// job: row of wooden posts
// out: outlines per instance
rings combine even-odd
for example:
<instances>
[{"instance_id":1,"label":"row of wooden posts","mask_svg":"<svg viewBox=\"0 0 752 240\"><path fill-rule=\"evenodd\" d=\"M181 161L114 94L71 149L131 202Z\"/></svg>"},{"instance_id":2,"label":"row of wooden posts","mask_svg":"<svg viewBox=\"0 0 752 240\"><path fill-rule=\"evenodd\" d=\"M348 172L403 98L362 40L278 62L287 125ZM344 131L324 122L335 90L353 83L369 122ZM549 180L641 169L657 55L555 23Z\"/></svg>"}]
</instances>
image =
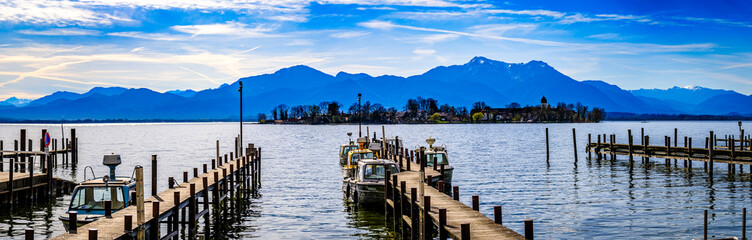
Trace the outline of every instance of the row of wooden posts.
<instances>
[{"instance_id":1,"label":"row of wooden posts","mask_svg":"<svg viewBox=\"0 0 752 240\"><path fill-rule=\"evenodd\" d=\"M393 224L393 229L400 232L402 239L433 239L435 227L439 239L443 240L452 237L446 229L447 213L445 208L438 209L439 221L433 221L429 214L431 207L431 196L423 196L423 201L418 201L418 188L411 188L408 194L405 181L399 181L398 176L391 174L390 170L386 170L385 193L385 211L387 215L387 220ZM373 142L382 144L386 147L381 149L381 156L398 164L401 170L412 171L410 161L420 165L420 171L425 172L428 160L422 148L410 151L399 145L399 137L395 137L394 141L384 142L375 138L375 132ZM457 204L464 204L459 201L460 194L458 186L451 186L443 182L445 164L437 164L437 160L434 156L432 168L438 172L439 176L428 175L424 180L425 184L443 193L453 197ZM462 223L460 229L460 236L452 236L459 239L466 240L471 239L470 223ZM524 224L524 238L533 240L533 219L525 219ZM495 205L493 221L497 224L502 225L502 209L501 205ZM480 206L478 195L472 195L472 209L479 212ZM417 227L422 221L424 225L423 232Z\"/></svg>"},{"instance_id":2,"label":"row of wooden posts","mask_svg":"<svg viewBox=\"0 0 752 240\"><path fill-rule=\"evenodd\" d=\"M152 183L151 214L147 220L144 213L143 182L143 169L139 165L136 170L137 190L135 194L136 204L113 214L108 211L109 201L105 201L106 217L77 229L89 229L85 237L76 229L76 211L70 211L69 233L56 237L60 239L96 239L101 237L123 239L142 239L146 236L150 239L196 239L200 237L207 239L223 238L233 222L240 218L246 208L250 206L250 198L258 196L258 191L261 187L261 148L249 143L243 152L236 138L236 147L234 151L211 160L211 163L202 164L202 173L199 175L199 168L193 168L193 177L189 179L189 171L183 172L183 181L179 184L173 176L168 178L169 189L157 194L157 155L152 155ZM115 228L123 229L113 235L111 231L103 230L102 235L96 227ZM132 212L135 207L136 213L135 226ZM113 219L113 215L118 215L122 212L126 213ZM172 201L165 201L168 197L172 195ZM160 201L168 206L160 205ZM186 195L185 188L189 189Z\"/></svg>"},{"instance_id":3,"label":"row of wooden posts","mask_svg":"<svg viewBox=\"0 0 752 240\"><path fill-rule=\"evenodd\" d=\"M58 139L51 139L51 143L52 149L45 152L44 137L47 133L47 129L42 129L41 137L39 144L40 148L39 151L33 151L33 143L32 139L27 139L26 129L20 129L20 140L14 140L14 150L4 150L4 143L0 139L0 173L8 175L8 181L5 189L0 189L0 196L2 204L6 204L12 207L18 203L32 202L40 197L49 196L58 193L68 193L72 188L74 184L70 181L54 178L52 168L58 166L58 155L62 156L62 160L63 164L68 164L70 158L75 165L78 161L78 142L75 129L70 129L70 134L71 140L63 139L63 147L58 150ZM35 177L35 169L39 169L40 173L45 173L46 177L41 181ZM18 179L15 173L28 173L28 178ZM39 156L38 168L35 167L34 161L36 156ZM8 164L7 173L3 173L5 163ZM11 159L6 163L5 159Z\"/></svg>"}]
</instances>

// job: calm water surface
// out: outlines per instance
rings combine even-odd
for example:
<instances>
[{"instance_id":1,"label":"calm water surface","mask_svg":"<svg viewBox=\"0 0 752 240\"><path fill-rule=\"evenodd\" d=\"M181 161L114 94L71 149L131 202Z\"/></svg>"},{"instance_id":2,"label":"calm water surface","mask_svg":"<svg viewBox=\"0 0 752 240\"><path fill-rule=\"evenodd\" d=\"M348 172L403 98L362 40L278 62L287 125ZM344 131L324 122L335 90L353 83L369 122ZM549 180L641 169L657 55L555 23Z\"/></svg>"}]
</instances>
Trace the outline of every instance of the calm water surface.
<instances>
[{"instance_id":1,"label":"calm water surface","mask_svg":"<svg viewBox=\"0 0 752 240\"><path fill-rule=\"evenodd\" d=\"M710 210L710 235L720 237L741 235L741 209L752 204L752 186L748 167L740 174L728 177L725 164L716 164L715 182L711 185L699 162L689 171L679 167L665 167L662 159L652 159L653 165L647 166L638 163L631 169L623 158L612 161L588 160L584 149L588 133L616 133L618 142L626 142L627 128L638 136L641 127L654 139L673 134L673 129L678 127L680 137L689 136L695 139L694 146L701 146L708 131L713 130L719 135L738 134L737 122L607 122L596 124L493 124L471 125L387 125L387 136L400 136L408 146L423 145L425 137L435 137L438 144L446 144L450 153L451 164L455 166L454 183L461 191L461 201L469 205L472 195L480 195L481 212L491 217L494 205L503 205L505 225L520 233L523 229L522 219L535 219L535 236L540 239L603 239L650 238L685 239L702 237L703 210ZM252 142L261 147L263 156L261 197L254 201L252 208L232 230L231 236L238 238L291 239L396 238L384 225L384 216L378 210L360 209L343 201L337 153L339 145L347 141L346 132L358 133L357 125L319 126L286 126L249 124L244 126L245 142ZM80 162L77 168L59 166L55 171L56 176L79 181L83 179L83 166L92 165L98 176L108 171L101 163L103 154L116 153L122 156L124 163L118 169L118 175L130 175L136 165L144 166L148 176L151 154L157 154L159 159L159 190L165 190L168 176L182 178L182 172L209 162L215 153L215 141L220 140L222 153L231 151L239 125L235 123L173 123L167 124L93 124L65 125L67 136L69 127L76 127L80 142ZM56 217L65 211L70 196L62 196L53 201L37 204L31 208L17 209L0 217L0 238L21 238L25 228L34 228L39 238L54 236L65 231ZM0 140L4 140L6 149L18 136L19 129L25 128L30 136L39 135L42 128L50 130L53 137L60 137L60 125L0 125ZM579 161L575 164L572 143L572 127L578 132ZM546 163L544 128L550 131L551 161ZM370 125L371 136L375 129L381 137L381 126Z\"/></svg>"}]
</instances>

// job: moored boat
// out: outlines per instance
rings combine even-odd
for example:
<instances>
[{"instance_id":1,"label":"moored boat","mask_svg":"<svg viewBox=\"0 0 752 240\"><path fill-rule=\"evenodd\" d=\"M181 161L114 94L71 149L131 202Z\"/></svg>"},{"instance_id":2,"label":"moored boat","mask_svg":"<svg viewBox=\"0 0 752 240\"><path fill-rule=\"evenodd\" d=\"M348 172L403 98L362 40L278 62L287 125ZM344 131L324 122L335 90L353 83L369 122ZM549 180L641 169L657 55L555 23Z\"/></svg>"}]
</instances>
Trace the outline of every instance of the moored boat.
<instances>
[{"instance_id":1,"label":"moored boat","mask_svg":"<svg viewBox=\"0 0 752 240\"><path fill-rule=\"evenodd\" d=\"M395 163L391 161L383 159L372 159L370 160L363 160L359 161L353 178L346 180L346 189L345 190L347 197L356 203L362 205L366 205L382 203L383 205L384 197L384 190L386 171L388 168L392 174L399 173L399 166Z\"/></svg>"},{"instance_id":2,"label":"moored boat","mask_svg":"<svg viewBox=\"0 0 752 240\"><path fill-rule=\"evenodd\" d=\"M433 168L434 164L434 159L437 165L437 169L441 168L438 166L444 165L443 176L443 181L445 186L450 189L452 181L453 167L449 165L449 162L447 153L446 146L434 146L435 139L429 138L425 140L429 145L428 149L424 149L424 153L426 156L427 161L426 164L427 167Z\"/></svg>"},{"instance_id":3,"label":"moored boat","mask_svg":"<svg viewBox=\"0 0 752 240\"><path fill-rule=\"evenodd\" d=\"M105 216L105 202L110 201L110 208L112 213L125 208L131 205L131 197L136 189L136 182L133 177L115 176L115 167L121 163L120 155L105 155L102 163L110 168L110 174L99 178L92 175L93 179L87 180L85 169L85 180L74 188L70 203L67 212L58 217L63 223L67 232L69 230L70 212L75 211L77 216L76 218L78 226L93 222Z\"/></svg>"}]
</instances>

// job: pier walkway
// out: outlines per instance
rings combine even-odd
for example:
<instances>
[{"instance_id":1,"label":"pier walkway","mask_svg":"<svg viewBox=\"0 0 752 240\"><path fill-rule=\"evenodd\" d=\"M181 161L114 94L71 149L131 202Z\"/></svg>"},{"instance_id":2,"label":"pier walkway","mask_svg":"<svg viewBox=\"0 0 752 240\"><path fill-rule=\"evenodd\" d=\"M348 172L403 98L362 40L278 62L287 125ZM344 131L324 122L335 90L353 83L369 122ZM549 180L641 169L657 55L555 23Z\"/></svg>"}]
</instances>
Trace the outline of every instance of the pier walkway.
<instances>
[{"instance_id":1,"label":"pier walkway","mask_svg":"<svg viewBox=\"0 0 752 240\"><path fill-rule=\"evenodd\" d=\"M387 173L385 188L385 206L388 222L393 224L395 230L401 233L402 239L433 239L434 235L441 239L523 239L527 238L501 224L501 206L494 206L495 215L493 220L479 212L478 196L473 196L473 207L468 206L459 201L459 186L452 186L453 193L450 197L449 185L444 183L442 175L444 166L426 167L425 162L425 156L419 151L412 151L409 156L405 150L390 143L382 151L382 156L399 163L402 172L395 174ZM525 220L525 226L526 236L531 240L533 236L532 220ZM424 177L421 182L421 169ZM421 184L423 188L421 197Z\"/></svg>"}]
</instances>

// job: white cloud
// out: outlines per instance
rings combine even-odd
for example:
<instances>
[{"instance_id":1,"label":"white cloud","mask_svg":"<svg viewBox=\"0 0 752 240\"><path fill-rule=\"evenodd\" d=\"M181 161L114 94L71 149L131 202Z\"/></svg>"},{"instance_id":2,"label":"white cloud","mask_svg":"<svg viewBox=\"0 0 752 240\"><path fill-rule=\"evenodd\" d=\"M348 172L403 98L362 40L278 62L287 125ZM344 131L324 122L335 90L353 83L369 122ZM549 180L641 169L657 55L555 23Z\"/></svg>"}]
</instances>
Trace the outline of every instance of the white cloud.
<instances>
[{"instance_id":1,"label":"white cloud","mask_svg":"<svg viewBox=\"0 0 752 240\"><path fill-rule=\"evenodd\" d=\"M460 35L456 34L431 34L427 35L421 36L419 41L424 42L430 44L439 43L437 42L451 41L456 39L460 37Z\"/></svg>"},{"instance_id":2,"label":"white cloud","mask_svg":"<svg viewBox=\"0 0 752 240\"><path fill-rule=\"evenodd\" d=\"M618 40L623 38L618 34L616 33L604 33L602 34L598 34L587 36L586 38L598 39L603 40Z\"/></svg>"},{"instance_id":3,"label":"white cloud","mask_svg":"<svg viewBox=\"0 0 752 240\"><path fill-rule=\"evenodd\" d=\"M414 54L426 56L435 54L436 52L436 50L432 49L415 49L413 52Z\"/></svg>"},{"instance_id":4,"label":"white cloud","mask_svg":"<svg viewBox=\"0 0 752 240\"><path fill-rule=\"evenodd\" d=\"M82 29L72 28L53 28L55 29L39 30L21 30L17 32L29 35L35 35L56 36L92 36L99 35L101 32L94 30Z\"/></svg>"},{"instance_id":5,"label":"white cloud","mask_svg":"<svg viewBox=\"0 0 752 240\"><path fill-rule=\"evenodd\" d=\"M483 11L494 14L506 14L521 15L540 16L544 16L556 18L560 18L566 15L565 13L555 11L545 10L518 10L498 9L488 9Z\"/></svg>"},{"instance_id":6,"label":"white cloud","mask_svg":"<svg viewBox=\"0 0 752 240\"><path fill-rule=\"evenodd\" d=\"M257 26L253 28L248 28L246 24L235 22L228 22L223 24L188 25L174 26L170 28L176 31L191 34L191 37L195 37L201 35L232 35L242 37L269 37L274 35L267 34L274 29L270 28L266 28L261 26Z\"/></svg>"},{"instance_id":7,"label":"white cloud","mask_svg":"<svg viewBox=\"0 0 752 240\"><path fill-rule=\"evenodd\" d=\"M113 36L134 38L150 40L163 41L180 41L187 40L187 36L182 36L170 34L160 33L154 33L132 32L113 32L106 35Z\"/></svg>"},{"instance_id":8,"label":"white cloud","mask_svg":"<svg viewBox=\"0 0 752 240\"><path fill-rule=\"evenodd\" d=\"M345 32L341 32L330 34L330 37L337 38L353 38L368 35L369 33L370 32L362 31L343 31Z\"/></svg>"},{"instance_id":9,"label":"white cloud","mask_svg":"<svg viewBox=\"0 0 752 240\"><path fill-rule=\"evenodd\" d=\"M633 21L643 23L653 23L655 22L645 16L626 15L610 14L597 14L594 16L589 16L579 13L568 15L558 22L564 24L569 24L582 22L589 23L587 22L608 21Z\"/></svg>"}]
</instances>

